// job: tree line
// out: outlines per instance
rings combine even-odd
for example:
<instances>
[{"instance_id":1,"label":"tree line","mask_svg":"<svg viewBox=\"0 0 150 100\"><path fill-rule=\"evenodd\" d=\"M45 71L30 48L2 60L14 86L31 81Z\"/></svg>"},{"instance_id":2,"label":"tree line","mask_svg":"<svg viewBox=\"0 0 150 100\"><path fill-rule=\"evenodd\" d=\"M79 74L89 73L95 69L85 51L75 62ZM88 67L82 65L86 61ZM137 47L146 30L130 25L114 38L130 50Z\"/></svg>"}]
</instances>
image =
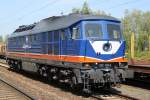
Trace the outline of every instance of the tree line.
<instances>
[{"instance_id":1,"label":"tree line","mask_svg":"<svg viewBox=\"0 0 150 100\"><path fill-rule=\"evenodd\" d=\"M139 51L140 53L140 51L144 51L148 49L149 42L150 30L150 13L149 11L145 12L140 10L134 10L132 11L126 10L123 18L121 19L123 24L123 30L125 31L123 31L125 39L128 41L126 41L127 43L127 48L130 48L130 38L131 32L133 32L135 36L135 49Z\"/></svg>"}]
</instances>

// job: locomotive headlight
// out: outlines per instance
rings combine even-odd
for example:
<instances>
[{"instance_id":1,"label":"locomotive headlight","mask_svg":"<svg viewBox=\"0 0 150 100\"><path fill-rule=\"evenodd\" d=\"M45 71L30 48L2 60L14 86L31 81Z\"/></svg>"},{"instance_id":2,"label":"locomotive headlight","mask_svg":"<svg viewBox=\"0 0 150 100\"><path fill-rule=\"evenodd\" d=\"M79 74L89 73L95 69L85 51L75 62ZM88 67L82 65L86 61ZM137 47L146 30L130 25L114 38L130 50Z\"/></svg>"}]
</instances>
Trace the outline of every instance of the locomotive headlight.
<instances>
[{"instance_id":1,"label":"locomotive headlight","mask_svg":"<svg viewBox=\"0 0 150 100\"><path fill-rule=\"evenodd\" d=\"M112 47L111 43L107 42L109 43L105 43L103 46L103 50L107 52L111 50L112 48Z\"/></svg>"},{"instance_id":2,"label":"locomotive headlight","mask_svg":"<svg viewBox=\"0 0 150 100\"><path fill-rule=\"evenodd\" d=\"M86 68L91 68L90 64L84 64L82 65Z\"/></svg>"}]
</instances>

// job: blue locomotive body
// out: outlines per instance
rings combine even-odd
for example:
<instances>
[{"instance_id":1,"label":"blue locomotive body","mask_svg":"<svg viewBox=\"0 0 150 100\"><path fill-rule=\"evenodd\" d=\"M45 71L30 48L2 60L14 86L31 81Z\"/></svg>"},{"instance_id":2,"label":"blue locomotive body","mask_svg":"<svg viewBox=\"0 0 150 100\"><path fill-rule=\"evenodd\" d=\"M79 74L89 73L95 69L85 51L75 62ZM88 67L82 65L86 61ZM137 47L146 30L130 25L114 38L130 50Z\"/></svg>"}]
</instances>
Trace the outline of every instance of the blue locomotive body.
<instances>
[{"instance_id":1,"label":"blue locomotive body","mask_svg":"<svg viewBox=\"0 0 150 100\"><path fill-rule=\"evenodd\" d=\"M43 20L38 23L28 26L22 26L13 33L8 39L7 52L7 62L12 68L23 69L23 62L28 62L35 63L37 68L37 72L45 77L50 77L53 79L57 79L61 80L65 77L58 77L58 70L61 76L70 75L70 79L67 80L72 84L80 84L85 82L84 80L88 81L88 84L95 83L103 86L107 83L114 84L118 83L125 78L125 71L127 63L127 59L125 57L125 42L123 38L121 28L120 21L115 18L108 16L98 16L88 15L72 14L67 16L51 17ZM44 70L49 70L49 72L53 72L53 75L48 73ZM107 76L107 79L104 78ZM86 86L83 87L86 89Z\"/></svg>"}]
</instances>

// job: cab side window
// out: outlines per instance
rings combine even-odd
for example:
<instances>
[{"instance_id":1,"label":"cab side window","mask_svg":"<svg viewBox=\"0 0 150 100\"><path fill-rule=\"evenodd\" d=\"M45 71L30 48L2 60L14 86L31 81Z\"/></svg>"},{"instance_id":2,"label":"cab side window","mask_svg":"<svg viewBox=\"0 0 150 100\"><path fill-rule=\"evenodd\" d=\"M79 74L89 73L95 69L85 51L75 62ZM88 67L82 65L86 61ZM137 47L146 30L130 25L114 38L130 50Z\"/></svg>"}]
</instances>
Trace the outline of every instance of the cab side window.
<instances>
[{"instance_id":1,"label":"cab side window","mask_svg":"<svg viewBox=\"0 0 150 100\"><path fill-rule=\"evenodd\" d=\"M72 30L72 39L80 39L80 28L78 27L73 27Z\"/></svg>"},{"instance_id":2,"label":"cab side window","mask_svg":"<svg viewBox=\"0 0 150 100\"><path fill-rule=\"evenodd\" d=\"M61 31L61 40L65 40L65 30L61 30L60 33Z\"/></svg>"}]
</instances>

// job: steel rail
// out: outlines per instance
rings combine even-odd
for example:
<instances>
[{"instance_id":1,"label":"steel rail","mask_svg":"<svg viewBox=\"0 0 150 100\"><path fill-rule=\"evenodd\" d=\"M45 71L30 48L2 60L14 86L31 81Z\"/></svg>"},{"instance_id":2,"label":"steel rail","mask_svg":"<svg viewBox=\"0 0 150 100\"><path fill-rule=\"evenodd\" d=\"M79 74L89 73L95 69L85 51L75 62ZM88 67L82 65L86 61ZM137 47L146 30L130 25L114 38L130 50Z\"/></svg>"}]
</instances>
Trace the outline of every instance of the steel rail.
<instances>
[{"instance_id":1,"label":"steel rail","mask_svg":"<svg viewBox=\"0 0 150 100\"><path fill-rule=\"evenodd\" d=\"M109 100L113 97L115 97L117 99L121 99L134 100L141 100L139 99L125 94L119 93L114 92L116 91L110 90L106 90L105 92L111 93L110 94L112 96L108 96L110 95L108 94L104 95L105 97L107 95L107 97L109 97L111 98L108 98ZM107 100L107 98L104 97L104 98L100 96L104 96L102 95L104 94L100 95L102 94L98 95L91 95L91 97L96 99L99 100ZM113 96L113 95L114 95L115 96ZM113 99L114 99L115 98L113 98Z\"/></svg>"},{"instance_id":2,"label":"steel rail","mask_svg":"<svg viewBox=\"0 0 150 100\"><path fill-rule=\"evenodd\" d=\"M17 91L21 93L25 96L32 100L35 100L35 97L32 96L24 91L17 88L18 87L14 85L1 78L0 77L0 81L1 81L7 85L13 88ZM4 64L1 64L0 62L0 66L7 68L9 68L8 65Z\"/></svg>"}]
</instances>

